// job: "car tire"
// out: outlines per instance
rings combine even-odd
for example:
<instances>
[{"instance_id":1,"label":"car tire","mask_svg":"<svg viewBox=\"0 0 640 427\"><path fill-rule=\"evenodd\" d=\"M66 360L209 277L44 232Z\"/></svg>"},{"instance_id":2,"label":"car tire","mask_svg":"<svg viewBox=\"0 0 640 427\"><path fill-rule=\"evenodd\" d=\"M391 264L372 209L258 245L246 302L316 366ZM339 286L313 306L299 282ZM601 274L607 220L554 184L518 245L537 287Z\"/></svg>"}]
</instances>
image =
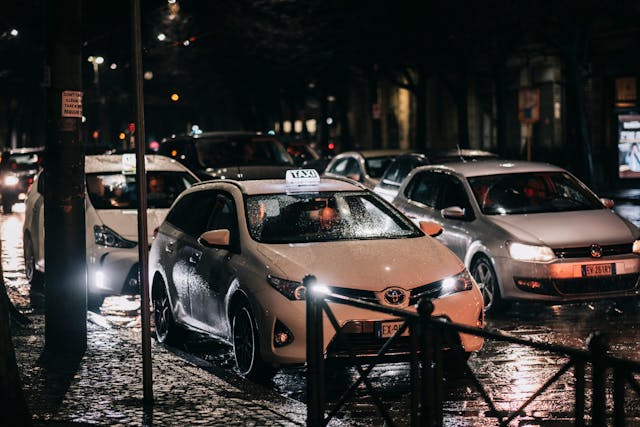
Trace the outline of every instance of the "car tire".
<instances>
[{"instance_id":1,"label":"car tire","mask_svg":"<svg viewBox=\"0 0 640 427\"><path fill-rule=\"evenodd\" d=\"M490 313L495 314L504 311L507 307L507 303L502 297L497 275L489 259L485 256L480 256L473 260L471 267L471 273L481 289L484 305L484 309L485 313Z\"/></svg>"},{"instance_id":2,"label":"car tire","mask_svg":"<svg viewBox=\"0 0 640 427\"><path fill-rule=\"evenodd\" d=\"M23 242L23 251L25 266L25 276L32 289L42 289L44 285L44 274L36 269L35 255L33 242L29 235L25 235Z\"/></svg>"},{"instance_id":3,"label":"car tire","mask_svg":"<svg viewBox=\"0 0 640 427\"><path fill-rule=\"evenodd\" d=\"M87 306L88 310L95 312L99 312L99 310L103 304L105 299L105 295L101 294L88 293L87 298Z\"/></svg>"},{"instance_id":4,"label":"car tire","mask_svg":"<svg viewBox=\"0 0 640 427\"><path fill-rule=\"evenodd\" d=\"M265 381L271 379L275 373L275 369L264 362L260 354L259 339L258 332L255 320L247 304L243 303L234 310L232 318L232 339L234 355L236 367L242 376L254 381Z\"/></svg>"},{"instance_id":5,"label":"car tire","mask_svg":"<svg viewBox=\"0 0 640 427\"><path fill-rule=\"evenodd\" d=\"M183 336L182 332L174 319L169 297L164 284L161 282L154 285L152 295L154 319L155 331L158 342L170 345L180 345L183 341Z\"/></svg>"}]
</instances>

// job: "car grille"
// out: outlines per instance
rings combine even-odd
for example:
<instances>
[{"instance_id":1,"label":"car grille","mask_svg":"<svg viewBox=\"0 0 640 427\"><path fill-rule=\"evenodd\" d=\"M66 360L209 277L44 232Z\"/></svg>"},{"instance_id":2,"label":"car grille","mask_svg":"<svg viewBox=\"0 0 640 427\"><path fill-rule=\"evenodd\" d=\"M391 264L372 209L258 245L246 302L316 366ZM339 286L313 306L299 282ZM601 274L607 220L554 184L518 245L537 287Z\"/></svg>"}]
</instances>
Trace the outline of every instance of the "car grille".
<instances>
[{"instance_id":1,"label":"car grille","mask_svg":"<svg viewBox=\"0 0 640 427\"><path fill-rule=\"evenodd\" d=\"M562 295L581 294L609 293L629 291L637 289L639 274L633 274L610 276L598 278L583 278L575 279L555 280L551 281L558 293Z\"/></svg>"},{"instance_id":2,"label":"car grille","mask_svg":"<svg viewBox=\"0 0 640 427\"><path fill-rule=\"evenodd\" d=\"M374 292L366 290L361 290L349 288L336 287L330 286L329 288L331 292L346 297L353 298L373 303L380 304Z\"/></svg>"},{"instance_id":3,"label":"car grille","mask_svg":"<svg viewBox=\"0 0 640 427\"><path fill-rule=\"evenodd\" d=\"M553 249L553 250L557 258L591 258L591 246L588 247L564 248L559 248ZM626 254L632 254L633 243L627 243L629 244L607 245L602 247L602 257Z\"/></svg>"}]
</instances>

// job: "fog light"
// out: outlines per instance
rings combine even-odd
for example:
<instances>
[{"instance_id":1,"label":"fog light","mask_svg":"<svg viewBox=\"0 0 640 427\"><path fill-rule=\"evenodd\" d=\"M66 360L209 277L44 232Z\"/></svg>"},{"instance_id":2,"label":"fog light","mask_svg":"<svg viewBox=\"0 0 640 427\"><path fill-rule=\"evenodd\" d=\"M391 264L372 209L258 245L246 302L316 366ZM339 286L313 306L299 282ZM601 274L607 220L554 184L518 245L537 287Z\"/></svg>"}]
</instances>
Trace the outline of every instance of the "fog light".
<instances>
[{"instance_id":1,"label":"fog light","mask_svg":"<svg viewBox=\"0 0 640 427\"><path fill-rule=\"evenodd\" d=\"M528 289L533 290L543 289L543 285L541 282L534 280L524 280L520 279L516 281L519 287Z\"/></svg>"},{"instance_id":2,"label":"fog light","mask_svg":"<svg viewBox=\"0 0 640 427\"><path fill-rule=\"evenodd\" d=\"M96 272L95 277L95 284L97 288L106 289L105 282L105 277L104 273L100 270Z\"/></svg>"},{"instance_id":3,"label":"fog light","mask_svg":"<svg viewBox=\"0 0 640 427\"><path fill-rule=\"evenodd\" d=\"M291 343L294 339L293 333L280 321L276 320L274 331L274 347L282 347L287 345Z\"/></svg>"}]
</instances>

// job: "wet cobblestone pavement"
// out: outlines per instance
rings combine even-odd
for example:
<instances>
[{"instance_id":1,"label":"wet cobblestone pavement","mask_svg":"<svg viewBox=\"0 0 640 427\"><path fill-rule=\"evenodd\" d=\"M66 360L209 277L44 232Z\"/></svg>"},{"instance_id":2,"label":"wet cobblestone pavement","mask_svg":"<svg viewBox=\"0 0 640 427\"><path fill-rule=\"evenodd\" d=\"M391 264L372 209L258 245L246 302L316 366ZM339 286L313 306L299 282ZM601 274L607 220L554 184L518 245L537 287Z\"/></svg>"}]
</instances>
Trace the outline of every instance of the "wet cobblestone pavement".
<instances>
[{"instance_id":1,"label":"wet cobblestone pavement","mask_svg":"<svg viewBox=\"0 0 640 427\"><path fill-rule=\"evenodd\" d=\"M152 413L145 413L141 406L142 387L139 303L138 298L129 296L107 298L99 314L89 314L89 343L87 352L81 361L56 364L52 361L38 360L43 344L42 296L36 293L30 294L24 278L21 243L21 213L1 217L3 245L2 261L10 297L34 321L31 326L14 328L16 349L29 404L38 423L53 425L60 421L96 425L305 425L305 374L304 368L287 369L278 373L271 383L257 384L246 381L234 372L229 348L194 335L181 349L164 347L153 342L155 403ZM637 303L621 305L606 302L556 306L534 304L515 304L505 315L488 319L487 326L523 338L585 348L588 337L597 329L608 337L612 354L640 361L640 309ZM567 358L506 343L487 341L483 350L472 356L469 363L500 411L514 410L563 366ZM574 379L571 370L533 402L510 426L573 426ZM468 377L448 379L445 385L444 417L446 426L487 426L498 425ZM380 395L398 425L408 425L409 370L406 364L388 364L374 369L372 381L380 390ZM350 403L330 426L384 426L371 401L361 388L354 403ZM333 402L357 375L354 368L335 368L328 371L328 399ZM626 393L627 426L640 426L640 397L630 388ZM627 213L640 217L638 206ZM587 414L590 406L590 393L587 391Z\"/></svg>"}]
</instances>

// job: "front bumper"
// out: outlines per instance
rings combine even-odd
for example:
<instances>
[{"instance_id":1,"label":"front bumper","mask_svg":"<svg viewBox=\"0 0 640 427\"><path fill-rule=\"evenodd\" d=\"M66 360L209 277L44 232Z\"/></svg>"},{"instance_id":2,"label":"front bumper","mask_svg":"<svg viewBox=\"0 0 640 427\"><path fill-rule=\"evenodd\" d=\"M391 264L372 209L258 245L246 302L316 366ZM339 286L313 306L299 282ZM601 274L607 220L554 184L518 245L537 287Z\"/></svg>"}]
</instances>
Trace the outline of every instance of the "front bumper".
<instances>
[{"instance_id":1,"label":"front bumper","mask_svg":"<svg viewBox=\"0 0 640 427\"><path fill-rule=\"evenodd\" d=\"M623 255L614 257L598 258L583 258L559 259L546 264L517 261L510 258L497 258L495 264L496 270L501 284L502 296L506 299L533 300L555 302L572 302L594 300L614 297L637 296L639 291L638 284L640 277L640 257L633 255Z\"/></svg>"},{"instance_id":2,"label":"front bumper","mask_svg":"<svg viewBox=\"0 0 640 427\"><path fill-rule=\"evenodd\" d=\"M265 361L277 365L301 364L306 362L306 310L305 301L286 301L279 304L255 310L258 323L262 355ZM341 328L348 335L358 358L375 356L387 339L377 337L374 333L374 323L382 321L398 321L396 317L382 313L348 306L342 304L330 303L329 305ZM453 322L475 327L484 327L484 321L482 297L478 289L474 289L434 300L434 317L445 317ZM324 354L326 358L344 358L347 354L337 338L337 334L325 313L323 325L323 335ZM454 333L451 337L452 347L467 352L477 351L483 347L483 338L465 334ZM294 340L288 345L281 347L275 347L273 336L277 320L286 326L294 336ZM400 337L398 344L387 353L389 361L400 357L405 359L409 352L408 337ZM415 306L407 309L415 311Z\"/></svg>"},{"instance_id":3,"label":"front bumper","mask_svg":"<svg viewBox=\"0 0 640 427\"><path fill-rule=\"evenodd\" d=\"M138 247L125 249L99 246L95 246L88 257L87 273L88 293L107 295L119 295L125 293L131 293L137 290L138 286Z\"/></svg>"}]
</instances>

